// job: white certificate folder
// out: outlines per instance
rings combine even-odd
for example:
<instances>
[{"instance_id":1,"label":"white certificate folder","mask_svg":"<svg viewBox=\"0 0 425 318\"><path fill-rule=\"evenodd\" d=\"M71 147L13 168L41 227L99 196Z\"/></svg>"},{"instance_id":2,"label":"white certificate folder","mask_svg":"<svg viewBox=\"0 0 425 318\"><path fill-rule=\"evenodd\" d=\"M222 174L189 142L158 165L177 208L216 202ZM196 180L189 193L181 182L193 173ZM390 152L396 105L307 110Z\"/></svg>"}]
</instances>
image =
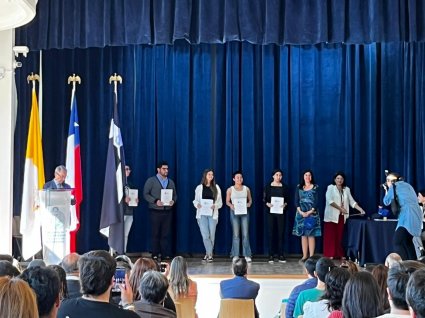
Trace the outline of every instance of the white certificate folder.
<instances>
[{"instance_id":1,"label":"white certificate folder","mask_svg":"<svg viewBox=\"0 0 425 318\"><path fill-rule=\"evenodd\" d=\"M172 201L173 194L173 190L171 189L161 189L161 202L162 202L164 206L169 206L171 201Z\"/></svg>"},{"instance_id":2,"label":"white certificate folder","mask_svg":"<svg viewBox=\"0 0 425 318\"><path fill-rule=\"evenodd\" d=\"M247 214L247 199L245 198L238 198L233 200L234 210L235 215L243 215Z\"/></svg>"},{"instance_id":3,"label":"white certificate folder","mask_svg":"<svg viewBox=\"0 0 425 318\"><path fill-rule=\"evenodd\" d=\"M284 198L282 197L271 197L271 203L272 207L270 209L270 213L279 214L283 214Z\"/></svg>"}]
</instances>

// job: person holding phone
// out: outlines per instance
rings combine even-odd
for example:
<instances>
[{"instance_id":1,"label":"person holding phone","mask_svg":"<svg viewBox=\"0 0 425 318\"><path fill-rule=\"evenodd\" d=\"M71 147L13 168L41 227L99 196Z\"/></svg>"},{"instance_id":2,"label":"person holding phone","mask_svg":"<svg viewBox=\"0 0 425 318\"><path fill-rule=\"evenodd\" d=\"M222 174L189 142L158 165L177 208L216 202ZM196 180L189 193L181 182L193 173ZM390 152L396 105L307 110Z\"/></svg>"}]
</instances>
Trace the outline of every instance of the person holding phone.
<instances>
[{"instance_id":1,"label":"person holding phone","mask_svg":"<svg viewBox=\"0 0 425 318\"><path fill-rule=\"evenodd\" d=\"M195 196L193 203L196 209L196 217L200 230L206 252L205 256L203 259L204 262L213 262L213 253L216 227L218 222L218 211L222 206L222 199L220 187L215 182L213 169L206 169L203 173L201 184L196 187L195 192Z\"/></svg>"},{"instance_id":2,"label":"person holding phone","mask_svg":"<svg viewBox=\"0 0 425 318\"><path fill-rule=\"evenodd\" d=\"M421 235L422 227L423 214L419 205L416 194L412 186L403 180L403 179L397 172L392 172L387 175L385 185L384 183L385 193L383 200L385 205L391 205L392 201L399 208L398 217L398 221L394 237L394 252L398 253L403 260L417 260L416 253L413 241L413 237Z\"/></svg>"}]
</instances>

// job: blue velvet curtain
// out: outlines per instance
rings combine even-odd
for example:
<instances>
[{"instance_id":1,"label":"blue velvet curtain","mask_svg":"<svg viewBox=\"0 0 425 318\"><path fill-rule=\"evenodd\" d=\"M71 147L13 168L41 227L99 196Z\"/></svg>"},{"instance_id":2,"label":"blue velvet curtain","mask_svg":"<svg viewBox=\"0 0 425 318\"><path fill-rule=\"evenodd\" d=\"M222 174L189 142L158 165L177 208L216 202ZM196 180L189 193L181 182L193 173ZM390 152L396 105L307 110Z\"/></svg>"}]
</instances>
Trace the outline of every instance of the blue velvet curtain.
<instances>
[{"instance_id":1,"label":"blue velvet curtain","mask_svg":"<svg viewBox=\"0 0 425 318\"><path fill-rule=\"evenodd\" d=\"M177 205L175 246L178 252L202 253L203 247L192 204L195 189L205 168L212 167L223 194L232 183L231 172L237 169L243 169L246 184L253 191L254 205L251 211L250 235L253 252L260 255L267 251L266 227L262 199L263 186L270 181L272 169L279 167L284 170L284 180L294 192L303 169L312 168L321 190L321 214L323 210L325 190L336 170L345 170L347 182L360 205L370 213L375 212L379 201L379 185L383 180L383 169L400 171L412 185L418 188L425 187L424 155L425 91L425 43L396 43L361 45L323 44L311 46L297 46L255 45L243 42L191 45L184 41L178 41L173 45L110 47L103 49L47 50L43 52L43 139L46 179L52 178L55 165L64 164L71 88L66 82L69 75L75 72L81 76L82 84L77 87L84 191L78 245L79 252L107 247L106 242L98 233L110 118L112 113L112 88L108 83L109 76L115 71L125 79L119 87L119 108L126 159L133 169L131 181L141 192L145 180L155 173L155 162L163 159L169 162L171 178L175 180L179 197ZM18 73L19 114L15 136L15 212L20 210L22 178L30 103L30 87L26 82L26 74L38 70L38 53L31 53ZM129 243L129 252L149 251L150 246L149 221L146 204L142 203L136 210ZM222 208L220 212L216 238L216 253L227 255L231 246L231 231L228 208ZM299 240L291 235L295 208L292 201L286 219L285 245L288 253L300 252Z\"/></svg>"},{"instance_id":2,"label":"blue velvet curtain","mask_svg":"<svg viewBox=\"0 0 425 318\"><path fill-rule=\"evenodd\" d=\"M56 48L80 48L114 46L122 46L132 44L171 44L180 39L184 39L193 44L206 43L222 43L230 41L245 41L256 44L289 44L344 43L362 44L366 43L400 41L412 42L425 40L425 6L423 0L364 0L360 1L340 0L144 0L39 0L37 6L37 15L31 23L17 30L16 41L17 45L27 45L32 50Z\"/></svg>"}]
</instances>

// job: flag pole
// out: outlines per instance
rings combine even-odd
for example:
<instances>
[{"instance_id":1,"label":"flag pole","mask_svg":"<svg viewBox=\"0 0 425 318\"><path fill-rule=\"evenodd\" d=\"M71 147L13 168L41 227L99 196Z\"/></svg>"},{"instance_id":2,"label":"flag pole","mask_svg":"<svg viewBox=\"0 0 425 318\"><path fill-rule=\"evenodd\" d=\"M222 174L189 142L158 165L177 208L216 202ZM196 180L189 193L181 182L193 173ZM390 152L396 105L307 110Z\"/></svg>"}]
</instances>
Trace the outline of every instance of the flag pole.
<instances>
[{"instance_id":1,"label":"flag pole","mask_svg":"<svg viewBox=\"0 0 425 318\"><path fill-rule=\"evenodd\" d=\"M30 81L32 82L33 88L34 90L35 88L35 81L40 81L40 76L38 74L34 74L32 71L30 76L29 74L27 77L27 81L29 85Z\"/></svg>"},{"instance_id":2,"label":"flag pole","mask_svg":"<svg viewBox=\"0 0 425 318\"><path fill-rule=\"evenodd\" d=\"M81 84L81 79L77 74L76 76L74 72L73 75L68 77L68 84L71 84L72 82L73 88L73 93L75 92L76 88L76 83Z\"/></svg>"},{"instance_id":3,"label":"flag pole","mask_svg":"<svg viewBox=\"0 0 425 318\"><path fill-rule=\"evenodd\" d=\"M109 79L109 82L111 85L113 81L114 87L114 91L116 95L117 93L117 83L120 82L118 83L122 84L122 77L116 73L113 74L115 75L111 75Z\"/></svg>"}]
</instances>

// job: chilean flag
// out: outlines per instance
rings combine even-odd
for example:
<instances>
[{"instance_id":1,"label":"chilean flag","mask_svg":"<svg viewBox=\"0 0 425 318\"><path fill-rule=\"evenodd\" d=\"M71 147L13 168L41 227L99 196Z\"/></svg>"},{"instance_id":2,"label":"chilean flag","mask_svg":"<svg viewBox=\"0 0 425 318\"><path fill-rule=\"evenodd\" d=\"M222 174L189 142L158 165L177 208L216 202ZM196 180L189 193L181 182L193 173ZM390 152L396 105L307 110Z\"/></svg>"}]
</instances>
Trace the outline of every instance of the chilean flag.
<instances>
[{"instance_id":1,"label":"chilean flag","mask_svg":"<svg viewBox=\"0 0 425 318\"><path fill-rule=\"evenodd\" d=\"M76 252L76 233L79 229L80 211L80 205L83 199L82 178L81 164L80 147L80 139L78 118L77 105L75 94L75 86L72 91L71 102L71 111L67 144L66 164L67 170L67 176L66 181L71 187L77 205L71 205L70 245L70 252Z\"/></svg>"}]
</instances>

